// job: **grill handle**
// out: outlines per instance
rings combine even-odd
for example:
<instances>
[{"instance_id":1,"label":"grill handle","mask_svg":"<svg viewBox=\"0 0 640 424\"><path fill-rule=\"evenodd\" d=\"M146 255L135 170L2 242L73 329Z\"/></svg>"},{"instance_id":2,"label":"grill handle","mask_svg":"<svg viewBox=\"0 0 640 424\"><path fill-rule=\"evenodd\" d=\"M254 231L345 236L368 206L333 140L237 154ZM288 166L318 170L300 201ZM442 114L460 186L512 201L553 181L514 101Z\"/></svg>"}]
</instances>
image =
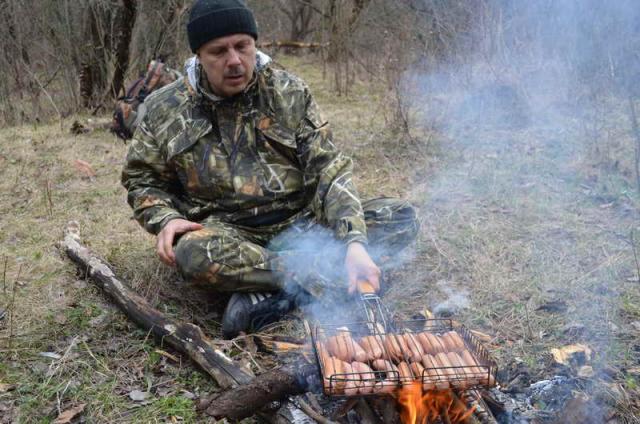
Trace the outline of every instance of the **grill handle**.
<instances>
[{"instance_id":1,"label":"grill handle","mask_svg":"<svg viewBox=\"0 0 640 424\"><path fill-rule=\"evenodd\" d=\"M357 283L358 291L362 294L375 294L376 292L375 288L374 287L369 281L365 280L358 280Z\"/></svg>"}]
</instances>

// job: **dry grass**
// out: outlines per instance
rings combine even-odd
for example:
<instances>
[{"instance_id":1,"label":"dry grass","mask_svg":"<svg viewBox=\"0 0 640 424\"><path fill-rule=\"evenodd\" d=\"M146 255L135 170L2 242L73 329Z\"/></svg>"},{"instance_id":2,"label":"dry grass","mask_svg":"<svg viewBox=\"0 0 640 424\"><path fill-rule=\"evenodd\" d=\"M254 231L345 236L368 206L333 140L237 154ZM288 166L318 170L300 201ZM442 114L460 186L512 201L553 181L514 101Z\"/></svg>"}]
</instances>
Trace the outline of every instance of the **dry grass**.
<instances>
[{"instance_id":1,"label":"dry grass","mask_svg":"<svg viewBox=\"0 0 640 424\"><path fill-rule=\"evenodd\" d=\"M534 127L519 131L476 131L472 134L458 134L447 148L462 153L431 180L416 189L414 197L423 199L423 232L417 255L386 298L407 315L424 304L436 309L446 305L467 325L493 335L492 350L505 370L506 383L524 368L528 372L524 384L557 374L575 375L575 371L554 366L549 349L579 342L590 346L598 353L594 365L597 377L582 382L585 391L594 396L602 408L615 407L622 422L638 422L639 404L631 400L639 396L635 369L640 359L638 340L640 285L629 237L630 231L636 227L638 215L635 196L616 196L613 202L603 202L601 194L584 186L585 165L582 161L580 132L568 127L561 133ZM625 390L610 390L621 381ZM548 311L552 306L560 306L559 312Z\"/></svg>"},{"instance_id":2,"label":"dry grass","mask_svg":"<svg viewBox=\"0 0 640 424\"><path fill-rule=\"evenodd\" d=\"M639 410L637 403L638 381L627 369L638 362L638 329L630 324L640 321L639 285L627 235L638 219L635 205L621 198L606 208L582 183L581 155L573 150L578 132L558 134L540 129L477 132L463 137L439 137L443 155L435 155L436 143L426 148L403 142L390 129L379 106L381 93L370 84L358 84L349 98L334 97L314 60L281 58L281 62L307 80L333 126L338 144L355 158L361 196L408 196L422 209L423 229L412 256L402 272L396 273L386 299L402 316L440 303L453 293L462 294L458 314L463 323L493 334L492 350L503 364L525 363L534 381L559 370L549 368L549 348L575 341L590 343L598 353L596 382L620 383L625 391L608 398L628 423ZM80 137L67 134L71 121L65 121L62 132L59 125L11 128L0 130L0 273L6 261L6 277L0 283L0 306L11 311L0 324L0 383L16 384L16 390L0 393L0 417L25 423L51 422L60 410L79 403L87 403L85 416L89 422L164 422L175 416L187 422L207 422L195 415L193 404L182 392L202 393L216 390L213 382L187 362L175 363L156 352L156 345L109 305L109 300L90 284L79 278L74 267L54 247L67 220L79 220L84 241L114 266L116 272L167 314L203 325L215 337L223 299L184 284L173 271L160 264L153 251L153 238L145 234L133 220L118 179L126 147L102 129ZM94 180L83 179L73 166L75 158L89 162L98 174ZM537 308L550 300L564 300L568 311L553 315ZM134 389L151 392L148 405L131 402L127 394ZM252 362L236 344L220 344L244 363ZM40 356L38 352L56 352L63 357L57 361ZM256 358L263 368L271 366L268 357Z\"/></svg>"}]
</instances>

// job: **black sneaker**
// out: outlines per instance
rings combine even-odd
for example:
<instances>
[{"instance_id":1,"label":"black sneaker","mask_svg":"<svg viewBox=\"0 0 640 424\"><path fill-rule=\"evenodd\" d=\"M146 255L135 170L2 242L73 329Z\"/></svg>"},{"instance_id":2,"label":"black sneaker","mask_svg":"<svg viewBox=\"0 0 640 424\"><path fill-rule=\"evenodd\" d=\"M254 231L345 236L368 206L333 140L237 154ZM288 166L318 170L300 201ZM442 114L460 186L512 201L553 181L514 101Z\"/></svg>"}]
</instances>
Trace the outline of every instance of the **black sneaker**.
<instances>
[{"instance_id":1,"label":"black sneaker","mask_svg":"<svg viewBox=\"0 0 640 424\"><path fill-rule=\"evenodd\" d=\"M296 301L282 292L270 293L267 292L263 293L254 292L252 293L234 293L231 297L224 312L222 320L222 330L223 338L227 339L231 339L235 337L241 332L255 332L267 325L279 320L296 306Z\"/></svg>"}]
</instances>

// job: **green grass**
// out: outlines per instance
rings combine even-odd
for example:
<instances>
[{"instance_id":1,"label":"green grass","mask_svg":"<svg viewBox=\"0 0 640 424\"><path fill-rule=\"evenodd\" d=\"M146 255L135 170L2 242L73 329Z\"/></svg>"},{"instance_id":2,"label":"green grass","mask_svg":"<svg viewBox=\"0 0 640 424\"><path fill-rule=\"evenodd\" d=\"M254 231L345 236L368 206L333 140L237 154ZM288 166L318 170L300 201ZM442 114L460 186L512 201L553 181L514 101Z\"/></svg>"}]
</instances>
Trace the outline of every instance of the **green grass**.
<instances>
[{"instance_id":1,"label":"green grass","mask_svg":"<svg viewBox=\"0 0 640 424\"><path fill-rule=\"evenodd\" d=\"M625 315L630 319L635 320L640 320L640 299L636 293L624 293L621 299L622 301L622 310Z\"/></svg>"}]
</instances>

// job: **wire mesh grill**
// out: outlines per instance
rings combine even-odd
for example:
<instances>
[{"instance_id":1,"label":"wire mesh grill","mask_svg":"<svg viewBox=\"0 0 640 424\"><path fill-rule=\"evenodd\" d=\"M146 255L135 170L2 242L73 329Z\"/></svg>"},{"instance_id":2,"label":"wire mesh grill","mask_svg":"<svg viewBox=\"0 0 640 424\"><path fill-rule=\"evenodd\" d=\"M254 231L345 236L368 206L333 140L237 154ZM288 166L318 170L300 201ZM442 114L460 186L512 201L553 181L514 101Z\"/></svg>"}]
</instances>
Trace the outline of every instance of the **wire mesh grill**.
<instances>
[{"instance_id":1,"label":"wire mesh grill","mask_svg":"<svg viewBox=\"0 0 640 424\"><path fill-rule=\"evenodd\" d=\"M332 396L361 396L391 393L398 387L420 382L424 390L463 389L494 385L497 367L488 352L476 337L464 326L453 325L453 321L448 319L435 319L393 322L382 304L373 296L365 307L368 320L344 325L315 325L311 335L323 382L325 394Z\"/></svg>"}]
</instances>

